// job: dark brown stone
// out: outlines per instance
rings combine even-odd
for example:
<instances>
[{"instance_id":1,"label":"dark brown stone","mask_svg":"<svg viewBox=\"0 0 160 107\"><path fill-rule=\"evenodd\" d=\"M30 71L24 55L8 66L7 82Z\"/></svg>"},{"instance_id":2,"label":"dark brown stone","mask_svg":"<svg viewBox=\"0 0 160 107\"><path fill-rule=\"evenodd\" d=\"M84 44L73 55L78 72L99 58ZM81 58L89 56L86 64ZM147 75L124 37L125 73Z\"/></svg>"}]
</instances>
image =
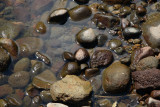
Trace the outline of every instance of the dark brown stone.
<instances>
[{"instance_id":1,"label":"dark brown stone","mask_svg":"<svg viewBox=\"0 0 160 107\"><path fill-rule=\"evenodd\" d=\"M92 68L101 67L105 66L111 63L113 59L113 55L111 51L107 50L99 50L95 51L91 57L90 63Z\"/></svg>"},{"instance_id":2,"label":"dark brown stone","mask_svg":"<svg viewBox=\"0 0 160 107\"><path fill-rule=\"evenodd\" d=\"M142 91L142 90L146 92L151 91L154 89L160 88L160 80L159 82L160 78L160 70L155 68L151 69L150 69L142 71L136 71L132 73L132 76L134 81L135 89L138 91Z\"/></svg>"}]
</instances>

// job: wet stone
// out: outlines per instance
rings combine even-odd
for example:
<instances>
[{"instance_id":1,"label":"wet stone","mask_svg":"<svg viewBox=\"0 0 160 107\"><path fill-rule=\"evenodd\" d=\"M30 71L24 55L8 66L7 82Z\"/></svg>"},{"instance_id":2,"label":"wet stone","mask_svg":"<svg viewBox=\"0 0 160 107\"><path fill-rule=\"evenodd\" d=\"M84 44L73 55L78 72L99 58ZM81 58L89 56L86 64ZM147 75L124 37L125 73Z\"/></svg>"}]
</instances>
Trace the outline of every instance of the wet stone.
<instances>
[{"instance_id":1,"label":"wet stone","mask_svg":"<svg viewBox=\"0 0 160 107\"><path fill-rule=\"evenodd\" d=\"M47 107L67 107L69 106L59 103L49 103L48 102Z\"/></svg>"},{"instance_id":2,"label":"wet stone","mask_svg":"<svg viewBox=\"0 0 160 107\"><path fill-rule=\"evenodd\" d=\"M8 76L1 73L0 74L0 85L2 85L6 83L7 83L8 79Z\"/></svg>"},{"instance_id":3,"label":"wet stone","mask_svg":"<svg viewBox=\"0 0 160 107\"><path fill-rule=\"evenodd\" d=\"M54 10L50 15L49 15L47 23L48 22L50 24L63 24L67 22L65 21L67 21L69 16L68 11L67 9L63 8L59 9Z\"/></svg>"},{"instance_id":4,"label":"wet stone","mask_svg":"<svg viewBox=\"0 0 160 107\"><path fill-rule=\"evenodd\" d=\"M98 102L97 102L100 107L106 107L104 106L111 107L112 107L112 102L108 99L101 99L103 100L98 100Z\"/></svg>"},{"instance_id":5,"label":"wet stone","mask_svg":"<svg viewBox=\"0 0 160 107\"><path fill-rule=\"evenodd\" d=\"M36 96L32 99L31 106L29 107L39 107L42 102L42 100L40 96Z\"/></svg>"},{"instance_id":6,"label":"wet stone","mask_svg":"<svg viewBox=\"0 0 160 107\"><path fill-rule=\"evenodd\" d=\"M109 4L125 4L130 2L130 0L100 0Z\"/></svg>"},{"instance_id":7,"label":"wet stone","mask_svg":"<svg viewBox=\"0 0 160 107\"><path fill-rule=\"evenodd\" d=\"M119 18L116 17L112 15L107 13L108 14L96 13L92 19L92 20L97 26L98 27L101 29L103 29L107 27L107 28L111 28L119 24L120 22Z\"/></svg>"},{"instance_id":8,"label":"wet stone","mask_svg":"<svg viewBox=\"0 0 160 107\"><path fill-rule=\"evenodd\" d=\"M145 15L147 12L146 8L141 6L138 6L136 10L136 13L141 16Z\"/></svg>"},{"instance_id":9,"label":"wet stone","mask_svg":"<svg viewBox=\"0 0 160 107\"><path fill-rule=\"evenodd\" d=\"M112 50L117 48L121 46L122 44L121 40L117 39L113 39L109 41L109 45L108 43L110 49L112 49Z\"/></svg>"},{"instance_id":10,"label":"wet stone","mask_svg":"<svg viewBox=\"0 0 160 107\"><path fill-rule=\"evenodd\" d=\"M25 107L29 107L31 104L31 98L29 96L25 96L23 100L23 106Z\"/></svg>"},{"instance_id":11,"label":"wet stone","mask_svg":"<svg viewBox=\"0 0 160 107\"><path fill-rule=\"evenodd\" d=\"M20 107L22 104L22 99L18 96L16 94L12 94L8 96L6 97L8 98L6 98L9 105L9 106L14 107Z\"/></svg>"},{"instance_id":12,"label":"wet stone","mask_svg":"<svg viewBox=\"0 0 160 107\"><path fill-rule=\"evenodd\" d=\"M153 90L150 95L151 95L151 97L156 99L160 99L160 90Z\"/></svg>"},{"instance_id":13,"label":"wet stone","mask_svg":"<svg viewBox=\"0 0 160 107\"><path fill-rule=\"evenodd\" d=\"M85 76L86 78L90 78L98 74L99 73L99 69L97 68L87 68L85 71Z\"/></svg>"},{"instance_id":14,"label":"wet stone","mask_svg":"<svg viewBox=\"0 0 160 107\"><path fill-rule=\"evenodd\" d=\"M106 66L112 62L113 60L113 55L111 51L107 50L96 50L91 57L90 63L92 68L101 67Z\"/></svg>"},{"instance_id":15,"label":"wet stone","mask_svg":"<svg viewBox=\"0 0 160 107\"><path fill-rule=\"evenodd\" d=\"M86 28L88 29L84 29L79 32L76 36L76 41L81 45L86 48L92 48L96 46L97 44L97 39L95 34L92 28Z\"/></svg>"},{"instance_id":16,"label":"wet stone","mask_svg":"<svg viewBox=\"0 0 160 107\"><path fill-rule=\"evenodd\" d=\"M31 84L29 84L26 89L26 90L25 94L32 98L38 95L39 95L39 91L38 88L37 88Z\"/></svg>"},{"instance_id":17,"label":"wet stone","mask_svg":"<svg viewBox=\"0 0 160 107\"><path fill-rule=\"evenodd\" d=\"M47 103L52 101L52 97L51 96L50 91L47 91L43 90L45 91L41 91L40 96L43 102Z\"/></svg>"},{"instance_id":18,"label":"wet stone","mask_svg":"<svg viewBox=\"0 0 160 107\"><path fill-rule=\"evenodd\" d=\"M84 5L79 5L75 7L70 10L69 11L70 18L74 21L80 21L85 19L91 16L92 15L92 11L91 10L88 6Z\"/></svg>"},{"instance_id":19,"label":"wet stone","mask_svg":"<svg viewBox=\"0 0 160 107\"><path fill-rule=\"evenodd\" d=\"M46 33L46 27L44 23L40 21L39 23L38 21L35 27L36 32L42 34Z\"/></svg>"},{"instance_id":20,"label":"wet stone","mask_svg":"<svg viewBox=\"0 0 160 107\"><path fill-rule=\"evenodd\" d=\"M54 74L49 70L46 70L44 71L38 75L33 78L32 84L36 87L42 89L49 89L51 84L54 84L52 83L56 82L56 78Z\"/></svg>"},{"instance_id":21,"label":"wet stone","mask_svg":"<svg viewBox=\"0 0 160 107\"><path fill-rule=\"evenodd\" d=\"M0 97L4 97L12 93L13 91L12 87L10 85L6 84L5 85L1 85L0 88Z\"/></svg>"},{"instance_id":22,"label":"wet stone","mask_svg":"<svg viewBox=\"0 0 160 107\"><path fill-rule=\"evenodd\" d=\"M143 36L148 45L152 47L153 48L160 48L160 44L159 46L160 42L160 37L157 35L159 35L160 21L159 22L160 14L159 13L155 13L149 16L148 17L147 21L146 22L142 24L142 28Z\"/></svg>"},{"instance_id":23,"label":"wet stone","mask_svg":"<svg viewBox=\"0 0 160 107\"><path fill-rule=\"evenodd\" d=\"M102 85L102 81L101 80L102 76L100 75L93 77L88 80L90 81L93 88L93 90L95 93L99 93L98 92Z\"/></svg>"},{"instance_id":24,"label":"wet stone","mask_svg":"<svg viewBox=\"0 0 160 107\"><path fill-rule=\"evenodd\" d=\"M85 99L85 98L89 96L92 90L92 88L90 82L82 80L78 77L73 75L67 75L66 77L61 80L56 82L53 84L52 85L50 91L52 97L54 101L61 101L65 102L72 101L81 101Z\"/></svg>"},{"instance_id":25,"label":"wet stone","mask_svg":"<svg viewBox=\"0 0 160 107\"><path fill-rule=\"evenodd\" d=\"M60 73L60 77L62 78L66 76L67 75L79 75L80 73L80 68L78 64L79 63L73 62L69 62L65 64L62 69Z\"/></svg>"},{"instance_id":26,"label":"wet stone","mask_svg":"<svg viewBox=\"0 0 160 107\"><path fill-rule=\"evenodd\" d=\"M122 55L124 51L124 48L122 47L118 47L114 49L114 52L119 55Z\"/></svg>"},{"instance_id":27,"label":"wet stone","mask_svg":"<svg viewBox=\"0 0 160 107\"><path fill-rule=\"evenodd\" d=\"M96 45L100 47L104 46L104 45L106 42L108 38L107 36L103 34L101 34L97 35L98 44Z\"/></svg>"},{"instance_id":28,"label":"wet stone","mask_svg":"<svg viewBox=\"0 0 160 107\"><path fill-rule=\"evenodd\" d=\"M12 87L17 88L21 88L25 87L28 83L30 79L30 76L28 72L24 71L18 71L20 72L16 72L9 76L8 82Z\"/></svg>"},{"instance_id":29,"label":"wet stone","mask_svg":"<svg viewBox=\"0 0 160 107\"><path fill-rule=\"evenodd\" d=\"M156 58L152 56L150 56L145 58L144 58L138 62L138 64L136 66L136 70L143 70L153 68L157 68L159 64L159 60Z\"/></svg>"},{"instance_id":30,"label":"wet stone","mask_svg":"<svg viewBox=\"0 0 160 107\"><path fill-rule=\"evenodd\" d=\"M125 6L121 8L120 11L123 15L127 15L131 13L131 8L127 6Z\"/></svg>"},{"instance_id":31,"label":"wet stone","mask_svg":"<svg viewBox=\"0 0 160 107\"><path fill-rule=\"evenodd\" d=\"M43 40L39 38L33 37L25 37L21 38L16 40L16 41L20 48L20 56L28 56L32 55L37 51L38 51L42 48L43 44Z\"/></svg>"},{"instance_id":32,"label":"wet stone","mask_svg":"<svg viewBox=\"0 0 160 107\"><path fill-rule=\"evenodd\" d=\"M75 59L79 62L84 62L88 60L89 59L89 55L88 51L84 48L82 48L78 49L75 53Z\"/></svg>"},{"instance_id":33,"label":"wet stone","mask_svg":"<svg viewBox=\"0 0 160 107\"><path fill-rule=\"evenodd\" d=\"M11 58L8 52L2 48L0 48L0 72L2 72L6 70L9 66L11 62Z\"/></svg>"},{"instance_id":34,"label":"wet stone","mask_svg":"<svg viewBox=\"0 0 160 107\"><path fill-rule=\"evenodd\" d=\"M88 68L89 68L88 64L83 63L81 64L80 65L80 70L83 72L84 71Z\"/></svg>"},{"instance_id":35,"label":"wet stone","mask_svg":"<svg viewBox=\"0 0 160 107\"><path fill-rule=\"evenodd\" d=\"M134 83L135 89L140 92L143 91L143 92L147 92L151 91L160 87L159 84L160 74L160 70L155 68L151 68L153 69L149 69L140 71L133 72L132 75Z\"/></svg>"},{"instance_id":36,"label":"wet stone","mask_svg":"<svg viewBox=\"0 0 160 107\"><path fill-rule=\"evenodd\" d=\"M75 59L73 54L69 52L64 52L62 56L65 62L66 61L74 61Z\"/></svg>"},{"instance_id":37,"label":"wet stone","mask_svg":"<svg viewBox=\"0 0 160 107\"><path fill-rule=\"evenodd\" d=\"M75 0L75 2L77 2L79 4L85 4L89 2L89 0Z\"/></svg>"},{"instance_id":38,"label":"wet stone","mask_svg":"<svg viewBox=\"0 0 160 107\"><path fill-rule=\"evenodd\" d=\"M141 30L137 28L133 27L127 27L123 30L123 34L125 38L135 38L140 36L141 32Z\"/></svg>"},{"instance_id":39,"label":"wet stone","mask_svg":"<svg viewBox=\"0 0 160 107\"><path fill-rule=\"evenodd\" d=\"M15 64L13 72L14 70L14 72L23 71L29 71L31 67L31 63L30 59L26 58L23 58L21 59Z\"/></svg>"},{"instance_id":40,"label":"wet stone","mask_svg":"<svg viewBox=\"0 0 160 107\"><path fill-rule=\"evenodd\" d=\"M8 106L7 102L3 99L0 99L0 107L8 107Z\"/></svg>"},{"instance_id":41,"label":"wet stone","mask_svg":"<svg viewBox=\"0 0 160 107\"><path fill-rule=\"evenodd\" d=\"M125 65L120 63L121 62L114 62L114 63L104 70L102 76L102 82L103 90L106 92L112 93L113 94L125 92L126 89L130 79L130 72L131 72L128 66Z\"/></svg>"}]
</instances>

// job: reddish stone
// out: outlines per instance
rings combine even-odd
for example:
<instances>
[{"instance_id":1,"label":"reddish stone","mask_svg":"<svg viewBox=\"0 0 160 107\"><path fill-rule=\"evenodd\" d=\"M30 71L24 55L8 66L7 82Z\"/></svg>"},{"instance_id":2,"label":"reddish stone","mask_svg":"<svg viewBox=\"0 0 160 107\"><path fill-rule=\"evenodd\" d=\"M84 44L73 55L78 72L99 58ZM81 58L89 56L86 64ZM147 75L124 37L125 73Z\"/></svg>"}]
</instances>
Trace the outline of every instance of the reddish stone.
<instances>
[{"instance_id":1,"label":"reddish stone","mask_svg":"<svg viewBox=\"0 0 160 107\"><path fill-rule=\"evenodd\" d=\"M17 95L22 99L23 99L25 94L24 93L22 89L16 89L15 92L16 96Z\"/></svg>"},{"instance_id":2,"label":"reddish stone","mask_svg":"<svg viewBox=\"0 0 160 107\"><path fill-rule=\"evenodd\" d=\"M10 85L4 84L6 85L1 85L0 88L0 97L3 97L12 93L13 91L12 87Z\"/></svg>"}]
</instances>

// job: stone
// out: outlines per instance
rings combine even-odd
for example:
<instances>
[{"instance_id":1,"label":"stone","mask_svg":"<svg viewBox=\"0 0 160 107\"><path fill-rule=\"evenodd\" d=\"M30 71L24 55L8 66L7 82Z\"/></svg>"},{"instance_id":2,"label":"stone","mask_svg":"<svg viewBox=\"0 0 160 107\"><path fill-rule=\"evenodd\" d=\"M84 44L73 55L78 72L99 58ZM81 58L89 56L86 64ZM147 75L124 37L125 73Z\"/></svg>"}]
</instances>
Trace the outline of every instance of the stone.
<instances>
[{"instance_id":1,"label":"stone","mask_svg":"<svg viewBox=\"0 0 160 107\"><path fill-rule=\"evenodd\" d=\"M102 1L107 3L110 4L123 4L130 3L130 0L102 0Z\"/></svg>"},{"instance_id":2,"label":"stone","mask_svg":"<svg viewBox=\"0 0 160 107\"><path fill-rule=\"evenodd\" d=\"M61 72L60 73L60 77L62 78L66 76L67 75L79 75L80 73L80 68L77 62L69 62L65 64L62 68Z\"/></svg>"},{"instance_id":3,"label":"stone","mask_svg":"<svg viewBox=\"0 0 160 107\"><path fill-rule=\"evenodd\" d=\"M64 52L62 56L64 61L74 61L75 59L74 55L72 53L68 52Z\"/></svg>"},{"instance_id":4,"label":"stone","mask_svg":"<svg viewBox=\"0 0 160 107\"><path fill-rule=\"evenodd\" d=\"M13 88L9 85L7 84L3 84L5 85L1 85L0 88L0 97L4 97L12 93L13 92Z\"/></svg>"},{"instance_id":5,"label":"stone","mask_svg":"<svg viewBox=\"0 0 160 107\"><path fill-rule=\"evenodd\" d=\"M121 46L122 44L121 40L117 39L113 39L109 41L108 45L111 50L112 48L112 50L117 48Z\"/></svg>"},{"instance_id":6,"label":"stone","mask_svg":"<svg viewBox=\"0 0 160 107\"><path fill-rule=\"evenodd\" d=\"M69 10L69 12L70 18L74 21L80 21L85 19L91 16L92 15L92 11L91 10L88 6L84 5L79 5Z\"/></svg>"},{"instance_id":7,"label":"stone","mask_svg":"<svg viewBox=\"0 0 160 107\"><path fill-rule=\"evenodd\" d=\"M101 67L109 65L113 60L113 55L111 51L107 50L96 50L91 57L90 64L92 68Z\"/></svg>"},{"instance_id":8,"label":"stone","mask_svg":"<svg viewBox=\"0 0 160 107\"><path fill-rule=\"evenodd\" d=\"M26 58L23 58L21 59L15 64L13 72L24 71L29 71L31 67L31 63L30 59Z\"/></svg>"},{"instance_id":9,"label":"stone","mask_svg":"<svg viewBox=\"0 0 160 107\"><path fill-rule=\"evenodd\" d=\"M155 13L150 15L149 15L145 23L142 24L142 30L143 36L148 45L152 47L153 48L160 48L160 37L157 35L159 35L160 21L159 22L160 15L159 13Z\"/></svg>"},{"instance_id":10,"label":"stone","mask_svg":"<svg viewBox=\"0 0 160 107\"><path fill-rule=\"evenodd\" d=\"M120 21L119 18L112 15L108 13L104 14L105 13L96 13L92 19L92 20L96 25L98 27L101 29L107 28L111 28L117 26L115 25L119 25Z\"/></svg>"},{"instance_id":11,"label":"stone","mask_svg":"<svg viewBox=\"0 0 160 107\"><path fill-rule=\"evenodd\" d=\"M69 106L59 103L49 103L48 102L47 107L67 107Z\"/></svg>"},{"instance_id":12,"label":"stone","mask_svg":"<svg viewBox=\"0 0 160 107\"><path fill-rule=\"evenodd\" d=\"M137 72L138 70L142 70L154 68L157 68L159 64L159 60L156 58L152 56L150 56L145 58L144 58L138 62L138 65L137 63L136 68Z\"/></svg>"},{"instance_id":13,"label":"stone","mask_svg":"<svg viewBox=\"0 0 160 107\"><path fill-rule=\"evenodd\" d=\"M19 52L20 56L29 56L35 53L35 52L40 50L43 46L43 40L39 38L33 37L25 37L21 38L16 40L16 41L20 48L20 54Z\"/></svg>"},{"instance_id":14,"label":"stone","mask_svg":"<svg viewBox=\"0 0 160 107\"><path fill-rule=\"evenodd\" d=\"M30 79L30 74L28 72L24 71L18 71L20 72L16 72L9 76L8 82L12 87L17 88L21 88L25 87L28 83Z\"/></svg>"},{"instance_id":15,"label":"stone","mask_svg":"<svg viewBox=\"0 0 160 107\"><path fill-rule=\"evenodd\" d=\"M22 106L22 100L19 96L15 94L12 94L8 96L7 97L6 99L9 104L9 106L14 107L16 107L14 106L18 107Z\"/></svg>"},{"instance_id":16,"label":"stone","mask_svg":"<svg viewBox=\"0 0 160 107\"><path fill-rule=\"evenodd\" d=\"M54 101L59 101L59 100L64 102L77 101L81 101L85 99L85 98L89 96L92 90L92 86L91 86L90 82L82 80L78 77L73 75L67 75L66 77L61 80L56 82L53 84L52 85L50 91L52 97Z\"/></svg>"},{"instance_id":17,"label":"stone","mask_svg":"<svg viewBox=\"0 0 160 107\"><path fill-rule=\"evenodd\" d=\"M128 84L129 84L130 79L130 75L131 71L128 66L125 65L120 63L121 62L115 62L112 64L103 71L102 78L102 82L103 90L106 92L112 93L113 94L125 92Z\"/></svg>"},{"instance_id":18,"label":"stone","mask_svg":"<svg viewBox=\"0 0 160 107\"><path fill-rule=\"evenodd\" d=\"M0 49L0 72L3 72L4 71L10 66L11 62L11 58L9 54L5 49L1 48Z\"/></svg>"},{"instance_id":19,"label":"stone","mask_svg":"<svg viewBox=\"0 0 160 107\"><path fill-rule=\"evenodd\" d=\"M97 39L95 34L92 28L84 28L86 29L82 29L76 36L76 41L81 45L86 48L92 48L96 46L97 44Z\"/></svg>"},{"instance_id":20,"label":"stone","mask_svg":"<svg viewBox=\"0 0 160 107\"><path fill-rule=\"evenodd\" d=\"M151 47L147 46L148 47L145 47L137 49L133 52L132 51L131 58L131 65L130 66L132 70L135 70L136 66L140 60L144 58L149 56L153 56L154 54L153 49Z\"/></svg>"},{"instance_id":21,"label":"stone","mask_svg":"<svg viewBox=\"0 0 160 107\"><path fill-rule=\"evenodd\" d=\"M160 99L160 90L153 90L150 95L151 95L151 97L156 99Z\"/></svg>"},{"instance_id":22,"label":"stone","mask_svg":"<svg viewBox=\"0 0 160 107\"><path fill-rule=\"evenodd\" d=\"M88 51L84 48L79 48L75 53L75 59L79 62L84 62L88 60L90 56L89 55Z\"/></svg>"},{"instance_id":23,"label":"stone","mask_svg":"<svg viewBox=\"0 0 160 107\"><path fill-rule=\"evenodd\" d=\"M30 107L38 107L42 104L42 100L40 96L35 96L32 100Z\"/></svg>"},{"instance_id":24,"label":"stone","mask_svg":"<svg viewBox=\"0 0 160 107\"><path fill-rule=\"evenodd\" d=\"M153 69L149 69L141 71L136 71L132 73L132 75L134 83L135 88L138 92L138 90L141 91L146 92L151 91L160 87L159 78L160 80L160 70L155 68L151 68Z\"/></svg>"},{"instance_id":25,"label":"stone","mask_svg":"<svg viewBox=\"0 0 160 107\"><path fill-rule=\"evenodd\" d=\"M123 30L123 34L126 39L131 38L135 38L140 36L141 32L141 30L137 28L133 27L127 27Z\"/></svg>"},{"instance_id":26,"label":"stone","mask_svg":"<svg viewBox=\"0 0 160 107\"><path fill-rule=\"evenodd\" d=\"M3 107L7 107L8 106L7 102L3 99L0 99L0 106Z\"/></svg>"},{"instance_id":27,"label":"stone","mask_svg":"<svg viewBox=\"0 0 160 107\"><path fill-rule=\"evenodd\" d=\"M0 85L5 85L3 84L7 83L8 79L8 76L1 73L0 74Z\"/></svg>"},{"instance_id":28,"label":"stone","mask_svg":"<svg viewBox=\"0 0 160 107\"><path fill-rule=\"evenodd\" d=\"M43 102L47 103L52 101L52 97L51 96L50 91L49 91L44 90L40 92L40 96Z\"/></svg>"},{"instance_id":29,"label":"stone","mask_svg":"<svg viewBox=\"0 0 160 107\"><path fill-rule=\"evenodd\" d=\"M38 75L33 78L32 84L36 87L42 89L50 89L51 83L52 85L55 81L56 83L56 78L54 74L49 70L46 70L44 71Z\"/></svg>"},{"instance_id":30,"label":"stone","mask_svg":"<svg viewBox=\"0 0 160 107\"><path fill-rule=\"evenodd\" d=\"M104 45L106 42L108 38L107 36L103 34L99 34L97 37L98 42L97 46L101 47L104 46Z\"/></svg>"}]
</instances>

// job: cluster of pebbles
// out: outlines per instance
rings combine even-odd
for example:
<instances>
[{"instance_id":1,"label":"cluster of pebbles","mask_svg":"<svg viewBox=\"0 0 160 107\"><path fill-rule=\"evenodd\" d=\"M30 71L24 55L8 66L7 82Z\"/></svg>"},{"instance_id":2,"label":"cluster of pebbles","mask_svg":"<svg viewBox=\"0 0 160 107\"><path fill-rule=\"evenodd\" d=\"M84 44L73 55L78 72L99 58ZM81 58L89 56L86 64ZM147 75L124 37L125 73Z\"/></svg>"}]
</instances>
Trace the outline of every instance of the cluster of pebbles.
<instances>
[{"instance_id":1,"label":"cluster of pebbles","mask_svg":"<svg viewBox=\"0 0 160 107\"><path fill-rule=\"evenodd\" d=\"M138 0L83 0L55 0L33 0L29 1L23 0L8 0L4 1L0 0L0 85L0 107L85 107L125 107L129 106L142 107L159 107L160 105L160 50L160 38L159 34L160 24L160 2L153 0L144 1Z\"/></svg>"}]
</instances>

